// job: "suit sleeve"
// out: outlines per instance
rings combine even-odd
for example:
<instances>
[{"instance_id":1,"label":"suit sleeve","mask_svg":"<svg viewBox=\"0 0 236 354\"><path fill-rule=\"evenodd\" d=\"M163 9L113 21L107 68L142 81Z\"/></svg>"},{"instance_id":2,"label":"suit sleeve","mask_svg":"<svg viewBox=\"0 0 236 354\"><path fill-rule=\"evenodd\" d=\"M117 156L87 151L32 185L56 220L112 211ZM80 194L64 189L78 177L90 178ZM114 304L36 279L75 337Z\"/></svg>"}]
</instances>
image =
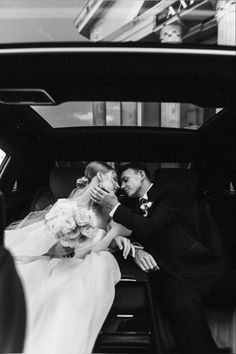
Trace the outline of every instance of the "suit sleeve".
<instances>
[{"instance_id":1,"label":"suit sleeve","mask_svg":"<svg viewBox=\"0 0 236 354\"><path fill-rule=\"evenodd\" d=\"M162 237L164 230L169 227L183 215L184 211L189 204L189 199L186 194L179 188L174 185L167 185L165 190L163 194L158 203L153 202L152 210L150 210L150 217L144 217L135 213L134 211L122 205L119 206L114 214L113 219L117 222L123 225L132 231L135 235L135 240L141 243L145 248L151 245L156 238Z\"/></svg>"}]
</instances>

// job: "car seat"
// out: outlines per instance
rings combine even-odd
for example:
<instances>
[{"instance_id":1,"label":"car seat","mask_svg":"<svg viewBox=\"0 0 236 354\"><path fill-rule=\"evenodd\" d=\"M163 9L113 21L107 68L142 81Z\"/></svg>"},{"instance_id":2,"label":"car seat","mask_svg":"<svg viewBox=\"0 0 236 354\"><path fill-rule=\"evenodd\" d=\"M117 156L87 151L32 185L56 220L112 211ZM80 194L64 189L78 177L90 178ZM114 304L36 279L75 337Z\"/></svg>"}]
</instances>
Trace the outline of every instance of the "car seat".
<instances>
[{"instance_id":1,"label":"car seat","mask_svg":"<svg viewBox=\"0 0 236 354\"><path fill-rule=\"evenodd\" d=\"M121 270L121 280L116 286L115 298L110 311L97 339L93 352L102 353L161 353L160 340L160 333L156 319L156 314L152 297L148 274L140 270L140 269L129 256L125 261L119 251L115 255Z\"/></svg>"},{"instance_id":2,"label":"car seat","mask_svg":"<svg viewBox=\"0 0 236 354\"><path fill-rule=\"evenodd\" d=\"M55 203L57 199L62 198L67 198L70 194L75 187L76 189L76 180L83 175L84 170L80 168L73 167L69 168L65 167L52 167L50 171L49 178L49 186L40 188L37 190L32 200L30 211L37 211L42 210L51 205Z\"/></svg>"}]
</instances>

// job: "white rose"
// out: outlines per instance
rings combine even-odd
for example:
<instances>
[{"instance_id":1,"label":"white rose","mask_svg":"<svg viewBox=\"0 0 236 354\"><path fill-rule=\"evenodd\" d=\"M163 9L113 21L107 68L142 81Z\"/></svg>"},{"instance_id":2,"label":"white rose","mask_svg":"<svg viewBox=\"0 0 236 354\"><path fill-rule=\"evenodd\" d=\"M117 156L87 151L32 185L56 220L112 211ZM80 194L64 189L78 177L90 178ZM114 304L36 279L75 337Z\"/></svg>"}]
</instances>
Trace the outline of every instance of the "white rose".
<instances>
[{"instance_id":1,"label":"white rose","mask_svg":"<svg viewBox=\"0 0 236 354\"><path fill-rule=\"evenodd\" d=\"M78 206L77 211L75 215L75 219L76 223L80 226L83 226L89 223L90 218L89 211L83 208L79 207Z\"/></svg>"},{"instance_id":2,"label":"white rose","mask_svg":"<svg viewBox=\"0 0 236 354\"><path fill-rule=\"evenodd\" d=\"M94 237L95 229L89 225L84 225L86 226L82 226L81 229L81 233L82 235L87 237L88 238L92 238Z\"/></svg>"},{"instance_id":3,"label":"white rose","mask_svg":"<svg viewBox=\"0 0 236 354\"><path fill-rule=\"evenodd\" d=\"M77 225L77 227L66 234L66 237L71 240L74 240L80 237L81 233L81 227L78 227Z\"/></svg>"}]
</instances>

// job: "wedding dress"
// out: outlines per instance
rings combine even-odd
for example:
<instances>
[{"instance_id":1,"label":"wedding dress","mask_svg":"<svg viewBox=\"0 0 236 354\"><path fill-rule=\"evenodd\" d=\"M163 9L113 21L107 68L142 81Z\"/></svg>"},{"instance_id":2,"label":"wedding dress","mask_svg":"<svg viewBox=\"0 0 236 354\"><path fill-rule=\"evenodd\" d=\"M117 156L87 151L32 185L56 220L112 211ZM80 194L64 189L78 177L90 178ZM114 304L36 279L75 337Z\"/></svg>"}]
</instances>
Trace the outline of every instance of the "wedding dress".
<instances>
[{"instance_id":1,"label":"wedding dress","mask_svg":"<svg viewBox=\"0 0 236 354\"><path fill-rule=\"evenodd\" d=\"M115 225L107 234L103 229L96 230L97 243L89 249L76 250L74 258L53 258L44 254L57 242L49 233L44 220L40 220L25 226L5 231L5 245L11 252L15 260L17 270L22 282L26 297L27 315L26 334L24 348L25 353L55 354L66 353L72 354L91 353L97 336L113 302L115 291L115 284L120 280L120 272L119 267L114 257L107 247L116 234L120 234L119 226Z\"/></svg>"}]
</instances>

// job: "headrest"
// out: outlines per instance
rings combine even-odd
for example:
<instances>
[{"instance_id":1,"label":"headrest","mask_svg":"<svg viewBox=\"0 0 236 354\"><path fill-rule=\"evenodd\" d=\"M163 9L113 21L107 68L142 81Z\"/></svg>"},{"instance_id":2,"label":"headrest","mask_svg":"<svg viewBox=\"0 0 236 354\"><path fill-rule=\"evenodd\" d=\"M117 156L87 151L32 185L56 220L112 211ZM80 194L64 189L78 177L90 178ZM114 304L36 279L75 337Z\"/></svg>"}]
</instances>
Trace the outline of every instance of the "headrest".
<instances>
[{"instance_id":1,"label":"headrest","mask_svg":"<svg viewBox=\"0 0 236 354\"><path fill-rule=\"evenodd\" d=\"M83 176L84 172L84 168L70 167L72 168L62 167L53 167L50 172L49 180L49 184L52 192L55 197L58 198L64 198L68 197L74 188L76 188L76 181L78 178Z\"/></svg>"},{"instance_id":2,"label":"headrest","mask_svg":"<svg viewBox=\"0 0 236 354\"><path fill-rule=\"evenodd\" d=\"M154 174L154 180L158 183L162 185L164 184L171 183L177 184L180 188L182 188L187 192L195 194L197 190L198 184L198 178L197 173L193 170L189 170L182 168L164 168L160 169L157 169Z\"/></svg>"}]
</instances>

